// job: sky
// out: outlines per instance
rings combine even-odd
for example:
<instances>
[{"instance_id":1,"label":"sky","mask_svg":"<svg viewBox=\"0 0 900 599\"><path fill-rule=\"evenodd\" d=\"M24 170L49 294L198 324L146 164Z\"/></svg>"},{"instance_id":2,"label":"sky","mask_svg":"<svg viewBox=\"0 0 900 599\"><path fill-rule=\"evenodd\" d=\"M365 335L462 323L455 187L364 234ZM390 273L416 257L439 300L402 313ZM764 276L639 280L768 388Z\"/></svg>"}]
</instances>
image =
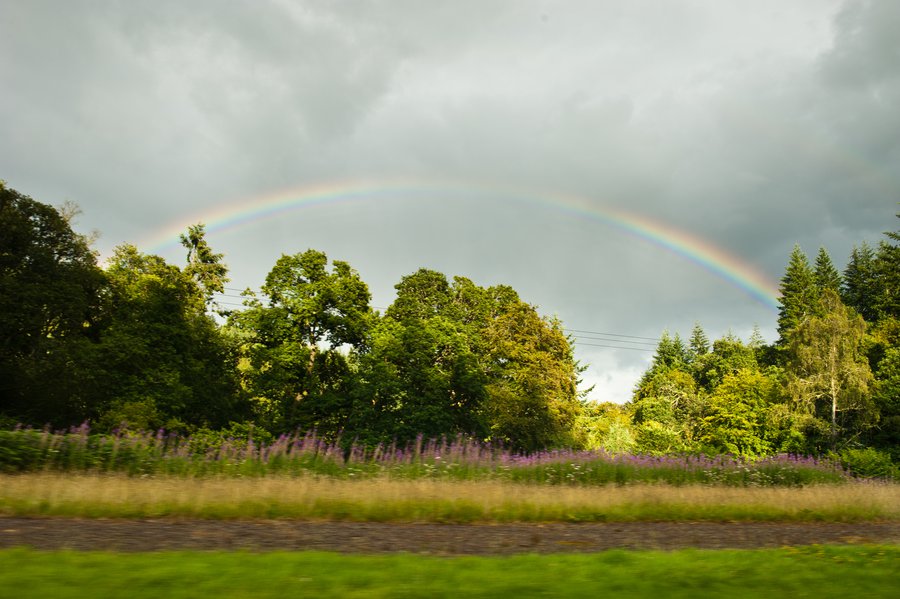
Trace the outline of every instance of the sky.
<instances>
[{"instance_id":1,"label":"sky","mask_svg":"<svg viewBox=\"0 0 900 599\"><path fill-rule=\"evenodd\" d=\"M176 236L190 224L205 222L213 249L225 254L233 289L258 288L279 256L313 248L351 264L369 285L377 309L390 305L397 281L423 267L469 278L481 286L508 284L543 314L558 317L573 333L590 400L626 402L663 330L687 336L698 321L712 340L730 332L747 340L755 324L769 342L775 340L777 286L795 242L811 257L824 246L841 270L854 244L878 242L886 230L896 230L900 177L900 3L895 0L600 0L321 1L211 0L95 1L0 0L0 177L16 190L48 204L76 203L82 210L74 228L100 234L95 246L103 259L119 244L131 243L180 265L185 257Z\"/></svg>"}]
</instances>

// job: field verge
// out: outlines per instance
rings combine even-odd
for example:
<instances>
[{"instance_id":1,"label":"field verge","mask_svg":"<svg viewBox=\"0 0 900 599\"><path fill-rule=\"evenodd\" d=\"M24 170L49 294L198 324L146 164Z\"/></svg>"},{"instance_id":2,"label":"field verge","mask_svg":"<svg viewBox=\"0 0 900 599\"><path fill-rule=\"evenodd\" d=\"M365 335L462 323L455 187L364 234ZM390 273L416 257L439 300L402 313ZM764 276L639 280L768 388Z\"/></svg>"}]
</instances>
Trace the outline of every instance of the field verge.
<instances>
[{"instance_id":1,"label":"field verge","mask_svg":"<svg viewBox=\"0 0 900 599\"><path fill-rule=\"evenodd\" d=\"M391 478L348 480L323 477L209 478L155 477L141 478L113 475L65 474L0 475L0 515L22 517L48 516L122 518L184 517L210 519L249 519L253 518L395 522L560 522L695 521L821 521L844 522L900 519L900 485L868 483L810 486L801 488L640 485L586 487L527 485L496 481L399 480Z\"/></svg>"}]
</instances>

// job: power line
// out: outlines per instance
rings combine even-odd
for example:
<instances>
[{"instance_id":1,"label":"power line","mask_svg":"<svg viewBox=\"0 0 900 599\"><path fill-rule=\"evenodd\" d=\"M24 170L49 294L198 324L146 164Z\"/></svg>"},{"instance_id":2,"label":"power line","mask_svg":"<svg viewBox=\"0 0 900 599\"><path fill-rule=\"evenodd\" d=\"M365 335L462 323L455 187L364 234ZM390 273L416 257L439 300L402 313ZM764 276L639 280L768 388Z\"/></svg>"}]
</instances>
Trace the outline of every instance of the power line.
<instances>
[{"instance_id":1,"label":"power line","mask_svg":"<svg viewBox=\"0 0 900 599\"><path fill-rule=\"evenodd\" d=\"M573 344L582 346L649 352L653 352L655 349L640 347L632 347L625 345L616 345L592 343L586 341L603 341L620 344L655 346L659 342L659 338L595 331L582 329L562 328L563 331L571 333L582 333L582 335L573 335ZM221 297L239 299L246 299L245 295L236 295L225 293L216 293ZM239 307L245 307L244 304L225 301L216 301L221 305ZM243 292L245 290L229 287L223 287L227 290ZM370 306L374 309L385 311L386 308L378 306ZM641 341L633 341L629 339L636 339Z\"/></svg>"},{"instance_id":2,"label":"power line","mask_svg":"<svg viewBox=\"0 0 900 599\"><path fill-rule=\"evenodd\" d=\"M621 343L636 345L656 346L658 344L647 341L633 341L626 339L604 337L592 336L581 336L577 335L572 337L573 339L578 340L601 341Z\"/></svg>"},{"instance_id":3,"label":"power line","mask_svg":"<svg viewBox=\"0 0 900 599\"><path fill-rule=\"evenodd\" d=\"M649 352L654 352L655 350L647 348L630 347L620 346L606 345L586 343L576 341L575 345L607 348L617 349L638 351Z\"/></svg>"},{"instance_id":4,"label":"power line","mask_svg":"<svg viewBox=\"0 0 900 599\"><path fill-rule=\"evenodd\" d=\"M602 332L585 330L564 328L562 330L570 332L591 334L596 335L605 335L615 337L621 337L637 339L642 339L657 342L661 340L658 338L654 338L630 335L619 334Z\"/></svg>"}]
</instances>

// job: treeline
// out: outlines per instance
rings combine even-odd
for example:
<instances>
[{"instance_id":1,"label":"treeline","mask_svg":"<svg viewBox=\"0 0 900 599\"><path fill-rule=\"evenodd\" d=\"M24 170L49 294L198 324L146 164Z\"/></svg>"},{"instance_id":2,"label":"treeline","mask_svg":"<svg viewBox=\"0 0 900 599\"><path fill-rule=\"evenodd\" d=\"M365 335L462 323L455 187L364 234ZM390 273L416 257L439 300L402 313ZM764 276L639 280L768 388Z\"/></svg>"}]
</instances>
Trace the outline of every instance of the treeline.
<instances>
[{"instance_id":1,"label":"treeline","mask_svg":"<svg viewBox=\"0 0 900 599\"><path fill-rule=\"evenodd\" d=\"M70 216L4 186L0 190L0 283L0 326L3 340L0 349L0 412L6 424L61 427L88 421L95 432L126 428L192 433L201 428L245 431L254 426L260 436L312 430L324 438L341 437L370 445L462 434L525 451L580 444L574 432L582 406L577 388L580 369L559 321L541 316L509 286L479 287L469 280L423 269L403 278L396 286L397 298L383 315L371 309L369 288L350 265L313 250L279 258L258 295L247 290L244 310L223 312L223 325L209 314L217 309L212 297L229 281L222 256L209 248L202 225L193 226L181 237L188 259L179 267L129 245L119 247L101 270L86 238L71 230Z\"/></svg>"},{"instance_id":2,"label":"treeline","mask_svg":"<svg viewBox=\"0 0 900 599\"><path fill-rule=\"evenodd\" d=\"M900 233L890 231L876 249L864 243L854 248L842 275L836 268L825 248L819 250L814 263L795 245L782 280L777 342L767 346L757 329L747 342L729 334L711 343L701 326L697 323L686 341L678 334L663 333L652 363L637 385L631 402L624 406L605 404L590 407L584 416L591 444L622 451L729 453L750 456L790 453L814 455L835 451L860 468L865 460L871 469L890 470L890 461L900 462L900 245Z\"/></svg>"},{"instance_id":3,"label":"treeline","mask_svg":"<svg viewBox=\"0 0 900 599\"><path fill-rule=\"evenodd\" d=\"M874 248L864 243L855 248L842 274L822 248L813 263L795 246L782 281L777 341L769 346L757 332L746 342L730 334L711 343L698 323L687 339L664 332L651 365L626 405L587 402L578 390L580 367L559 321L542 316L509 286L479 287L469 280L423 269L400 279L395 300L382 314L371 309L369 288L351 266L315 250L279 257L258 293L246 290L243 310L223 311L213 300L229 280L223 257L207 245L202 224L190 227L181 238L187 260L179 266L125 244L101 269L86 237L71 230L71 209L56 210L0 184L0 424L61 428L88 421L94 431L163 429L186 434L215 430L270 439L283 433L314 430L322 437L369 445L462 435L523 451L565 447L649 453L698 452L758 456L788 453L815 455L836 451L878 465L900 460L900 236L892 232Z\"/></svg>"}]
</instances>

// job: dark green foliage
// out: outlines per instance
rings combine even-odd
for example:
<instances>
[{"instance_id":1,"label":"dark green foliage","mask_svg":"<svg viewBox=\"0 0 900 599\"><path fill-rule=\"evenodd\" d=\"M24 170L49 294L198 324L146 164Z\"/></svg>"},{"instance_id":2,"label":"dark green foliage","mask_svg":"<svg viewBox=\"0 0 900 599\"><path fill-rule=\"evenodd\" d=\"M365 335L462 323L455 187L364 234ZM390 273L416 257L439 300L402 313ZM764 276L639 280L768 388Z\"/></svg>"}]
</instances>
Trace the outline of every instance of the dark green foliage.
<instances>
[{"instance_id":1,"label":"dark green foliage","mask_svg":"<svg viewBox=\"0 0 900 599\"><path fill-rule=\"evenodd\" d=\"M239 369L244 390L249 397L255 422L276 434L298 430L316 429L326 435L335 436L348 425L355 379L346 354L340 348L346 344L359 350L363 347L373 318L368 287L347 263L335 260L329 272L326 254L309 249L304 253L280 257L268 275L262 289L269 302L265 304L253 297L248 300L246 310L232 314L229 320L230 332L241 346Z\"/></svg>"},{"instance_id":2,"label":"dark green foliage","mask_svg":"<svg viewBox=\"0 0 900 599\"><path fill-rule=\"evenodd\" d=\"M227 276L228 270L226 265L222 261L224 254L213 252L205 238L205 226L200 224L190 226L187 233L180 236L181 243L188 250L187 259L187 265L184 270L185 274L193 279L202 292L206 301L210 303L213 293L224 291L224 284L229 281Z\"/></svg>"},{"instance_id":3,"label":"dark green foliage","mask_svg":"<svg viewBox=\"0 0 900 599\"><path fill-rule=\"evenodd\" d=\"M98 310L104 283L103 276L85 238L73 231L67 218L54 208L17 193L0 182L0 326L0 412L24 422L66 424L84 419L88 415L90 398L82 396L78 391L84 371L80 362L82 353L96 339Z\"/></svg>"},{"instance_id":4,"label":"dark green foliage","mask_svg":"<svg viewBox=\"0 0 900 599\"><path fill-rule=\"evenodd\" d=\"M403 278L397 287L397 297L373 332L366 348L359 353L360 397L354 408L354 421L367 423L358 434L372 440L407 442L418 434L433 436L463 433L504 443L513 448L531 451L548 447L575 444L573 428L580 406L577 397L577 367L568 341L557 322L541 318L532 307L520 301L515 291L505 286L482 288L459 276L450 283L443 274L423 269Z\"/></svg>"},{"instance_id":5,"label":"dark green foliage","mask_svg":"<svg viewBox=\"0 0 900 599\"><path fill-rule=\"evenodd\" d=\"M728 375L733 374L743 369L753 371L758 369L755 349L729 333L724 337L715 341L711 352L697 359L692 366L695 377L699 385L708 391L713 391Z\"/></svg>"},{"instance_id":6,"label":"dark green foliage","mask_svg":"<svg viewBox=\"0 0 900 599\"><path fill-rule=\"evenodd\" d=\"M814 273L816 285L820 290L829 289L837 293L840 291L842 281L840 275L834 266L829 254L824 247L820 247L816 260Z\"/></svg>"},{"instance_id":7,"label":"dark green foliage","mask_svg":"<svg viewBox=\"0 0 900 599\"><path fill-rule=\"evenodd\" d=\"M844 272L841 296L845 304L855 310L868 322L874 322L877 318L876 303L878 282L876 277L875 262L875 253L867 243L863 242L859 247L854 246Z\"/></svg>"},{"instance_id":8,"label":"dark green foliage","mask_svg":"<svg viewBox=\"0 0 900 599\"><path fill-rule=\"evenodd\" d=\"M484 374L480 368L470 338L459 324L441 316L432 316L423 320L398 322L391 318L384 318L373 331L367 349L358 359L361 379L360 398L354 409L353 433L374 442L395 440L401 443L408 443L419 434L432 437L465 433L484 438L487 433L483 412L486 395Z\"/></svg>"},{"instance_id":9,"label":"dark green foliage","mask_svg":"<svg viewBox=\"0 0 900 599\"><path fill-rule=\"evenodd\" d=\"M780 289L781 295L778 321L779 345L784 346L787 342L787 336L789 332L818 311L819 301L819 292L814 271L810 267L806 256L798 245L794 245L785 274L782 279Z\"/></svg>"},{"instance_id":10,"label":"dark green foliage","mask_svg":"<svg viewBox=\"0 0 900 599\"><path fill-rule=\"evenodd\" d=\"M875 299L875 310L878 318L900 318L900 232L886 232L886 236L895 243L882 241L879 245L875 261L875 272L877 283L877 295Z\"/></svg>"},{"instance_id":11,"label":"dark green foliage","mask_svg":"<svg viewBox=\"0 0 900 599\"><path fill-rule=\"evenodd\" d=\"M131 245L118 247L108 266L109 294L105 299L102 338L92 354L93 392L99 403L97 417L108 428L119 426L123 421L136 428L167 426L177 428L180 424L221 426L237 415L235 377L228 366L231 349L214 322L205 312L205 293L187 273L155 256L142 254Z\"/></svg>"}]
</instances>

